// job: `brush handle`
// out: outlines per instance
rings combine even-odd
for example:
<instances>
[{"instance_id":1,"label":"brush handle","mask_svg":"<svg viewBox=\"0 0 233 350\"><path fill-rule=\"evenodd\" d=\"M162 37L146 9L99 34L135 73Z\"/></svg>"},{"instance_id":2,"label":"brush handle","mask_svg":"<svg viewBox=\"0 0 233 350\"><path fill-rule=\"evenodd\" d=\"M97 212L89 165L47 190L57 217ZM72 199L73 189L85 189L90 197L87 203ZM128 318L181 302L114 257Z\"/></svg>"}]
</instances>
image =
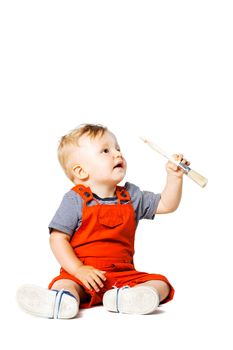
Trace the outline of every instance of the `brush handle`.
<instances>
[{"instance_id":1,"label":"brush handle","mask_svg":"<svg viewBox=\"0 0 233 350\"><path fill-rule=\"evenodd\" d=\"M146 139L141 137L142 141L145 143L155 151L162 155L163 156L176 165L184 171L186 175L200 186L203 187L205 187L208 181L207 179L200 174L193 170L188 166L182 163L177 161L165 151L157 145L154 143Z\"/></svg>"}]
</instances>

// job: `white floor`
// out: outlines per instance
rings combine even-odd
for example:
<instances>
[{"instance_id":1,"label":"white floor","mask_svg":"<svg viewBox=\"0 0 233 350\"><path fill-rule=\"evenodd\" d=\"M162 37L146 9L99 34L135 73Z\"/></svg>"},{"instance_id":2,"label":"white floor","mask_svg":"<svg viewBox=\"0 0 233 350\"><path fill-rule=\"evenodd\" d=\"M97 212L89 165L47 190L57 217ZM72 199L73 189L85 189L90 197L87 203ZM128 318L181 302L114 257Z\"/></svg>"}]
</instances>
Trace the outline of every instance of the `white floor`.
<instances>
[{"instance_id":1,"label":"white floor","mask_svg":"<svg viewBox=\"0 0 233 350\"><path fill-rule=\"evenodd\" d=\"M62 350L130 349L187 350L233 350L232 321L233 310L232 247L232 173L232 125L233 107L232 103L233 59L232 40L233 26L231 1L171 1L100 0L74 1L43 0L39 1L0 1L1 52L0 59L1 80L0 128L1 170L0 191L1 211L0 290L1 348L27 350L57 349ZM164 274L176 288L174 301L163 306L156 314L145 316L133 316L109 313L101 307L81 311L77 319L66 321L35 318L20 311L15 300L16 289L23 283L34 283L45 287L58 271L58 266L49 248L47 227L64 194L72 185L65 177L57 161L57 144L60 137L81 123L105 124L116 134L128 163L127 181L135 183L143 190L162 192L166 178L165 160L141 143L139 136L149 137L170 153L182 152L190 161L193 168L209 178L209 184L203 189L185 177L183 196L179 210L166 216L159 216L152 222L143 221L139 226L136 238L136 266L139 270Z\"/></svg>"},{"instance_id":2,"label":"white floor","mask_svg":"<svg viewBox=\"0 0 233 350\"><path fill-rule=\"evenodd\" d=\"M109 313L101 306L86 310L81 310L78 318L71 320L52 320L33 317L21 311L15 303L13 293L9 296L13 298L9 309L5 308L1 339L1 343L5 344L3 349L11 349L15 348L28 350L47 349L105 349L134 348L169 349L173 348L181 350L204 349L232 349L233 343L231 334L232 326L232 318L228 303L222 303L218 292L209 295L205 302L199 303L195 296L195 290L190 295L191 300L187 303L186 299L183 303L179 296L171 303L161 307L155 314L142 316Z\"/></svg>"}]
</instances>

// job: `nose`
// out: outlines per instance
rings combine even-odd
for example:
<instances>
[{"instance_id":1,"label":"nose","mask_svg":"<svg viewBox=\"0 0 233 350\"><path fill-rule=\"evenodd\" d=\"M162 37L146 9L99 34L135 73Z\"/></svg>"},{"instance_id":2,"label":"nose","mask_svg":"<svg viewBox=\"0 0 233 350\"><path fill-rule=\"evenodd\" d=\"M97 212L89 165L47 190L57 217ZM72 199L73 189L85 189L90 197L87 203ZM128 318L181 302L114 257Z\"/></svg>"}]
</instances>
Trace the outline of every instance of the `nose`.
<instances>
[{"instance_id":1,"label":"nose","mask_svg":"<svg viewBox=\"0 0 233 350\"><path fill-rule=\"evenodd\" d=\"M122 152L120 150L116 150L115 153L116 158L117 157L121 157L122 159L123 155L122 157Z\"/></svg>"}]
</instances>

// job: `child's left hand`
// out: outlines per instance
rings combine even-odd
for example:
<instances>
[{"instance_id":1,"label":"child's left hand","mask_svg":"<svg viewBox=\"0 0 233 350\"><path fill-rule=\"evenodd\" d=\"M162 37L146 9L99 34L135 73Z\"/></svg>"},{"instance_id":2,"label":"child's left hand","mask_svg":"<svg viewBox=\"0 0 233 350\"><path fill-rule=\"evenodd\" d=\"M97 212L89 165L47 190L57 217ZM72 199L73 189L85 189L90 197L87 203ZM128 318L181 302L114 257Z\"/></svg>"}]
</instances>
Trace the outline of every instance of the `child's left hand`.
<instances>
[{"instance_id":1,"label":"child's left hand","mask_svg":"<svg viewBox=\"0 0 233 350\"><path fill-rule=\"evenodd\" d=\"M166 165L166 169L168 174L181 178L185 172L180 168L176 165L170 161L168 161ZM185 159L182 154L174 154L172 157L177 161L188 166L190 165L190 162Z\"/></svg>"}]
</instances>

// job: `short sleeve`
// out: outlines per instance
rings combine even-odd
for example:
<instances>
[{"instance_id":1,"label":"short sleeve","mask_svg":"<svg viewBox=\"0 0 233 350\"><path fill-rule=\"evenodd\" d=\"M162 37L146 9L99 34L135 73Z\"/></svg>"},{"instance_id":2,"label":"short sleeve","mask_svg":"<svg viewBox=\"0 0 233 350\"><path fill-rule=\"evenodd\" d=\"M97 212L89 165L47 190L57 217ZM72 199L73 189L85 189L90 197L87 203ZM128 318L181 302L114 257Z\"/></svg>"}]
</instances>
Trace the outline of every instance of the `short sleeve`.
<instances>
[{"instance_id":1,"label":"short sleeve","mask_svg":"<svg viewBox=\"0 0 233 350\"><path fill-rule=\"evenodd\" d=\"M133 205L136 215L137 224L140 219L154 219L155 214L161 197L161 196L158 192L157 194L153 192L147 191L141 191L139 187L131 183L127 182L125 185L125 187L128 191L131 197L131 201Z\"/></svg>"},{"instance_id":2,"label":"short sleeve","mask_svg":"<svg viewBox=\"0 0 233 350\"><path fill-rule=\"evenodd\" d=\"M75 192L71 190L65 194L58 209L57 210L48 227L49 227L50 234L51 233L53 229L58 230L65 233L69 235L72 235L77 229L80 225L81 221L82 205L81 198L79 198Z\"/></svg>"}]
</instances>

